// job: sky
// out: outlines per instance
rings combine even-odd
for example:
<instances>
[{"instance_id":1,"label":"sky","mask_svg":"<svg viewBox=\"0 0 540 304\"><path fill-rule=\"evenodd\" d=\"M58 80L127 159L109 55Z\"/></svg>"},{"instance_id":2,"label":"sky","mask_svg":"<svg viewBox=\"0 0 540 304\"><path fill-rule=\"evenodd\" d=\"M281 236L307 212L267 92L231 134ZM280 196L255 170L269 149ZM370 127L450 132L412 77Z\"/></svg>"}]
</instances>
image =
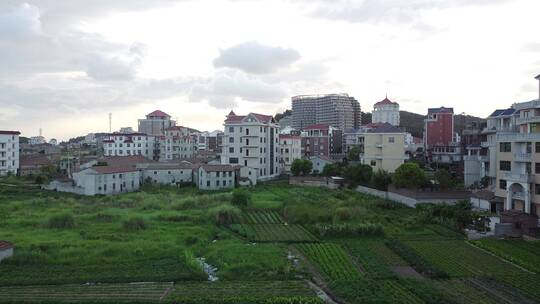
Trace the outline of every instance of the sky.
<instances>
[{"instance_id":1,"label":"sky","mask_svg":"<svg viewBox=\"0 0 540 304\"><path fill-rule=\"evenodd\" d=\"M454 107L454 112L486 117L495 109L508 107L513 103L538 98L538 82L533 78L540 73L540 1L536 0L157 0L25 0L1 0L0 5L0 130L20 130L23 136L36 136L42 128L44 137L63 140L93 132L106 132L109 128L108 114L112 113L112 131L125 127L137 128L137 120L156 109L167 112L182 125L202 130L221 129L226 114L232 109L238 114L253 112L273 115L290 107L290 96L305 94L348 93L359 101L363 111L370 112L374 103L387 97L399 103L402 110L425 114L428 107Z\"/></svg>"}]
</instances>

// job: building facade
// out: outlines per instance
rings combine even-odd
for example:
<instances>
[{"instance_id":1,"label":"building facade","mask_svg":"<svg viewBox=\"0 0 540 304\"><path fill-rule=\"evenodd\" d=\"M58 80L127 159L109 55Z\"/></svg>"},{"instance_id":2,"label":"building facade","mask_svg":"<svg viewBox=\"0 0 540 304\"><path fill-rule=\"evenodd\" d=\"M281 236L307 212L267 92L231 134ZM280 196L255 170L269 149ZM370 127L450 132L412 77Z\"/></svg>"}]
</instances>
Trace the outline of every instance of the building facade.
<instances>
[{"instance_id":1,"label":"building facade","mask_svg":"<svg viewBox=\"0 0 540 304\"><path fill-rule=\"evenodd\" d=\"M374 108L372 114L372 123L388 123L395 126L400 126L400 119L399 104L390 100L386 97L385 99L381 101L374 104Z\"/></svg>"},{"instance_id":2,"label":"building facade","mask_svg":"<svg viewBox=\"0 0 540 304\"><path fill-rule=\"evenodd\" d=\"M339 129L344 130L358 128L361 123L361 112L360 105L356 99L345 94L330 94L326 95L304 95L292 97L292 128L302 131L305 127L316 124L327 124Z\"/></svg>"},{"instance_id":3,"label":"building facade","mask_svg":"<svg viewBox=\"0 0 540 304\"><path fill-rule=\"evenodd\" d=\"M176 125L176 122L173 120L171 120L171 116L166 113L159 110L156 110L151 113L147 114L145 119L138 119L138 133L142 133L155 136L160 136L165 134L165 130Z\"/></svg>"},{"instance_id":4,"label":"building facade","mask_svg":"<svg viewBox=\"0 0 540 304\"><path fill-rule=\"evenodd\" d=\"M4 176L8 174L17 174L19 169L19 138L20 132L16 131L4 131L0 130L0 176Z\"/></svg>"},{"instance_id":5,"label":"building facade","mask_svg":"<svg viewBox=\"0 0 540 304\"><path fill-rule=\"evenodd\" d=\"M201 165L198 170L198 185L199 189L206 190L215 190L226 189L235 187L236 173L235 167L231 165Z\"/></svg>"},{"instance_id":6,"label":"building facade","mask_svg":"<svg viewBox=\"0 0 540 304\"><path fill-rule=\"evenodd\" d=\"M302 156L308 157L313 156L324 156L329 157L329 156L343 153L343 136L342 131L327 124L315 124L317 125L306 126L301 134L301 150Z\"/></svg>"},{"instance_id":7,"label":"building facade","mask_svg":"<svg viewBox=\"0 0 540 304\"><path fill-rule=\"evenodd\" d=\"M195 138L196 135L191 135L188 128L180 126L175 126L165 129L164 135L159 137L159 161L167 161L179 159L185 159L193 157L197 149Z\"/></svg>"},{"instance_id":8,"label":"building facade","mask_svg":"<svg viewBox=\"0 0 540 304\"><path fill-rule=\"evenodd\" d=\"M302 159L302 140L301 136L297 135L285 134L280 134L279 137L281 153L280 154L280 161L282 168L283 172L287 173L291 171L290 170L292 163L295 159Z\"/></svg>"},{"instance_id":9,"label":"building facade","mask_svg":"<svg viewBox=\"0 0 540 304\"><path fill-rule=\"evenodd\" d=\"M149 159L156 160L159 158L159 142L155 136L151 136L143 133L132 133L128 134L122 133L112 133L103 139L103 148L105 156L126 156L141 155Z\"/></svg>"},{"instance_id":10,"label":"building facade","mask_svg":"<svg viewBox=\"0 0 540 304\"><path fill-rule=\"evenodd\" d=\"M441 108L432 108L428 109L428 113L425 119L424 134L424 147L426 152L427 160L432 161L446 163L454 163L462 161L462 149L459 136L454 131L454 115L453 108L439 107Z\"/></svg>"},{"instance_id":11,"label":"building facade","mask_svg":"<svg viewBox=\"0 0 540 304\"><path fill-rule=\"evenodd\" d=\"M226 118L224 125L225 129L222 147L221 160L221 164L241 165L257 169L258 173L258 179L270 179L279 176L280 149L279 144L279 126L274 120L272 116L253 113L244 116L240 116L231 111Z\"/></svg>"}]
</instances>

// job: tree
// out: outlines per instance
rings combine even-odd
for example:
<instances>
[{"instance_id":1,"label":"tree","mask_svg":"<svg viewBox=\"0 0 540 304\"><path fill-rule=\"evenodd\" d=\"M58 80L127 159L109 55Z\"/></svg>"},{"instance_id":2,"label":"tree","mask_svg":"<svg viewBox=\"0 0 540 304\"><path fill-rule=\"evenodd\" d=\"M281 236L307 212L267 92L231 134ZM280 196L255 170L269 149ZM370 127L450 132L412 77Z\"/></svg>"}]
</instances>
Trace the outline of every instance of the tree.
<instances>
[{"instance_id":1,"label":"tree","mask_svg":"<svg viewBox=\"0 0 540 304\"><path fill-rule=\"evenodd\" d=\"M242 189L236 188L238 189L233 190L232 196L231 198L231 202L234 206L241 207L247 207L248 204L250 200L250 196L247 192Z\"/></svg>"},{"instance_id":2,"label":"tree","mask_svg":"<svg viewBox=\"0 0 540 304\"><path fill-rule=\"evenodd\" d=\"M373 174L372 180L373 186L377 189L382 191L386 191L388 190L388 186L392 181L392 176L386 171L379 169L378 171Z\"/></svg>"},{"instance_id":3,"label":"tree","mask_svg":"<svg viewBox=\"0 0 540 304\"><path fill-rule=\"evenodd\" d=\"M398 167L392 177L393 184L397 187L404 188L415 189L425 184L426 180L425 172L415 163L407 162Z\"/></svg>"},{"instance_id":4,"label":"tree","mask_svg":"<svg viewBox=\"0 0 540 304\"><path fill-rule=\"evenodd\" d=\"M440 169L435 172L434 177L438 184L441 189L448 189L452 187L454 183L453 179L449 172L445 169Z\"/></svg>"},{"instance_id":5,"label":"tree","mask_svg":"<svg viewBox=\"0 0 540 304\"><path fill-rule=\"evenodd\" d=\"M347 153L347 159L350 161L358 161L359 159L360 150L358 146L352 146Z\"/></svg>"},{"instance_id":6,"label":"tree","mask_svg":"<svg viewBox=\"0 0 540 304\"><path fill-rule=\"evenodd\" d=\"M341 167L338 163L334 163L334 164L329 163L324 166L322 173L322 175L327 176L337 176L341 175Z\"/></svg>"},{"instance_id":7,"label":"tree","mask_svg":"<svg viewBox=\"0 0 540 304\"><path fill-rule=\"evenodd\" d=\"M371 166L363 164L353 164L355 165L350 165L346 167L343 171L345 178L347 179L354 184L361 183L366 183L370 181L372 176L372 170Z\"/></svg>"},{"instance_id":8,"label":"tree","mask_svg":"<svg viewBox=\"0 0 540 304\"><path fill-rule=\"evenodd\" d=\"M310 173L311 173L313 166L312 162L309 160L299 159L295 159L291 165L291 171L295 176L302 175L306 175Z\"/></svg>"}]
</instances>

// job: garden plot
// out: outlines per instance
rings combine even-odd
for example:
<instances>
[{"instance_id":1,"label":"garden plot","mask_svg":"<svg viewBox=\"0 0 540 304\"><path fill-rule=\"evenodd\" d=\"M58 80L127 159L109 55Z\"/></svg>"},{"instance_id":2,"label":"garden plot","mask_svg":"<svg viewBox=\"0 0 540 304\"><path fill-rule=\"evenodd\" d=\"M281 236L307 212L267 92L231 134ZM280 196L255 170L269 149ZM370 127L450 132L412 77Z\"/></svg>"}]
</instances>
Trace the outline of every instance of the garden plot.
<instances>
[{"instance_id":1,"label":"garden plot","mask_svg":"<svg viewBox=\"0 0 540 304\"><path fill-rule=\"evenodd\" d=\"M317 268L321 275L330 281L339 280L355 280L360 278L360 273L357 266L353 262L352 260L339 244L328 243L319 243L315 244L303 244L296 246L312 264Z\"/></svg>"},{"instance_id":2,"label":"garden plot","mask_svg":"<svg viewBox=\"0 0 540 304\"><path fill-rule=\"evenodd\" d=\"M354 239L352 240L343 240L342 243L345 247L357 261L361 268L366 271L367 275L374 278L389 278L394 277L394 272L391 270L395 267L405 267L409 265L406 262L387 247L382 239Z\"/></svg>"},{"instance_id":3,"label":"garden plot","mask_svg":"<svg viewBox=\"0 0 540 304\"><path fill-rule=\"evenodd\" d=\"M351 304L362 303L371 303L376 304L386 303L421 304L426 302L399 283L401 282L397 280L383 280L357 279L359 280L347 281L341 281L343 280L334 281L330 284L330 288L341 298Z\"/></svg>"},{"instance_id":4,"label":"garden plot","mask_svg":"<svg viewBox=\"0 0 540 304\"><path fill-rule=\"evenodd\" d=\"M231 225L231 229L253 242L284 242L288 243L301 242L316 242L317 238L300 225L272 224L238 224L236 225Z\"/></svg>"},{"instance_id":5,"label":"garden plot","mask_svg":"<svg viewBox=\"0 0 540 304\"><path fill-rule=\"evenodd\" d=\"M186 303L269 303L289 303L293 304L298 303L322 303L311 289L306 281L231 281L227 282L223 281L217 282L182 282L177 284L167 301Z\"/></svg>"},{"instance_id":6,"label":"garden plot","mask_svg":"<svg viewBox=\"0 0 540 304\"><path fill-rule=\"evenodd\" d=\"M173 287L173 283L131 283L127 284L107 284L85 285L64 285L34 286L0 287L0 302L19 303L39 302L58 303L89 302L112 303L117 303L124 302L128 303L137 302L159 302L162 297Z\"/></svg>"},{"instance_id":7,"label":"garden plot","mask_svg":"<svg viewBox=\"0 0 540 304\"><path fill-rule=\"evenodd\" d=\"M243 219L245 224L284 224L285 222L281 215L277 211L257 210L253 210L244 213Z\"/></svg>"},{"instance_id":8,"label":"garden plot","mask_svg":"<svg viewBox=\"0 0 540 304\"><path fill-rule=\"evenodd\" d=\"M505 240L483 239L472 242L475 245L481 248L489 251L501 257L536 273L540 273L540 243L534 243L521 240Z\"/></svg>"}]
</instances>

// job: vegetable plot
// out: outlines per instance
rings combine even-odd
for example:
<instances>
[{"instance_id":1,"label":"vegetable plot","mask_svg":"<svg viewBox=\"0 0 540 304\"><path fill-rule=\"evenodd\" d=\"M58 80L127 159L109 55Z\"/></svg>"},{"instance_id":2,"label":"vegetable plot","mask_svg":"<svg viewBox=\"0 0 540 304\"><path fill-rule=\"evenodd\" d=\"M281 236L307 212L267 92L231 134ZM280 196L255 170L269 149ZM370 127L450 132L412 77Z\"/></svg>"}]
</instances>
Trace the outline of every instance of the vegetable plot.
<instances>
[{"instance_id":1,"label":"vegetable plot","mask_svg":"<svg viewBox=\"0 0 540 304\"><path fill-rule=\"evenodd\" d=\"M317 238L300 225L270 224L255 224L251 225L247 224L239 224L235 225L231 225L231 229L253 242L285 242L289 243L298 242L316 242Z\"/></svg>"},{"instance_id":2,"label":"vegetable plot","mask_svg":"<svg viewBox=\"0 0 540 304\"><path fill-rule=\"evenodd\" d=\"M323 244L304 244L298 245L298 249L306 256L306 258L316 266L322 275L331 281L338 280L354 280L360 278L360 273L351 259L339 244L325 243Z\"/></svg>"}]
</instances>

